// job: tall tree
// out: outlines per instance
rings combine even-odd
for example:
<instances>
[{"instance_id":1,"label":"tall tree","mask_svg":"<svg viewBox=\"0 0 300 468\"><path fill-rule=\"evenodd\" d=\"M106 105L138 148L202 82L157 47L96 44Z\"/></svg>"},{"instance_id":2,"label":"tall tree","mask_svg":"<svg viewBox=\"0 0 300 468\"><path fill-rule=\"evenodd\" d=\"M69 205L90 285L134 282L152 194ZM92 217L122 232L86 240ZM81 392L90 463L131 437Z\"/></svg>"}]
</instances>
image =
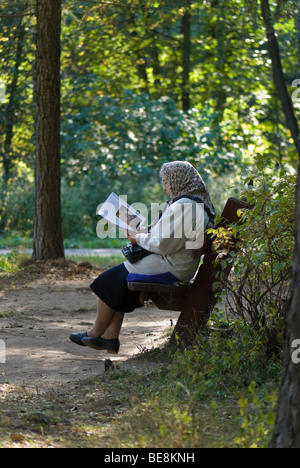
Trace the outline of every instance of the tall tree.
<instances>
[{"instance_id":1,"label":"tall tree","mask_svg":"<svg viewBox=\"0 0 300 468\"><path fill-rule=\"evenodd\" d=\"M298 174L297 204L296 225L296 248L291 286L291 297L288 310L286 325L286 331L283 370L283 374L278 403L276 424L271 443L271 448L300 448L300 374L299 351L295 348L299 348L300 332L300 161L299 159Z\"/></svg>"},{"instance_id":2,"label":"tall tree","mask_svg":"<svg viewBox=\"0 0 300 468\"><path fill-rule=\"evenodd\" d=\"M36 62L37 72L37 80L36 99L37 103L36 126L36 160L35 183L35 214L33 259L38 260L44 260L64 257L61 210L61 181L60 158L60 63L61 47L60 43L61 27L61 0L36 0L37 30L36 46L37 50Z\"/></svg>"},{"instance_id":3,"label":"tall tree","mask_svg":"<svg viewBox=\"0 0 300 468\"><path fill-rule=\"evenodd\" d=\"M271 21L271 12L268 0L261 0L262 13L267 33L270 54L272 61L274 82L278 93L287 122L296 146L299 157L298 170L298 175L296 225L296 245L292 278L291 285L291 295L288 307L286 323L286 330L282 379L278 402L276 424L270 444L270 448L300 448L300 366L298 357L299 353L295 348L299 347L300 333L300 228L300 136L299 127L293 109L290 97L286 85L281 64L279 49L274 28Z\"/></svg>"},{"instance_id":4,"label":"tall tree","mask_svg":"<svg viewBox=\"0 0 300 468\"><path fill-rule=\"evenodd\" d=\"M0 231L4 231L7 223L8 214L7 211L6 203L8 195L9 181L11 176L12 162L12 145L15 121L15 115L18 109L18 87L20 75L20 68L23 56L24 40L26 29L22 16L15 30L14 40L17 45L15 57L15 62L13 70L13 77L8 89L9 99L6 107L4 128L5 132L3 156L3 182L1 198L3 203L3 210L0 221Z\"/></svg>"},{"instance_id":5,"label":"tall tree","mask_svg":"<svg viewBox=\"0 0 300 468\"><path fill-rule=\"evenodd\" d=\"M290 131L296 147L299 158L300 156L300 130L294 112L291 98L288 91L282 67L279 47L276 36L274 27L272 23L272 15L269 0L261 0L261 9L267 36L269 53L272 61L273 77L274 82L282 107L286 119L287 125Z\"/></svg>"},{"instance_id":6,"label":"tall tree","mask_svg":"<svg viewBox=\"0 0 300 468\"><path fill-rule=\"evenodd\" d=\"M182 75L182 107L183 111L188 111L190 108L190 83L191 61L191 14L190 10L191 6L190 0L187 0L186 5L185 11L182 19L182 23L181 27L183 35L182 56L182 66L183 70Z\"/></svg>"}]
</instances>

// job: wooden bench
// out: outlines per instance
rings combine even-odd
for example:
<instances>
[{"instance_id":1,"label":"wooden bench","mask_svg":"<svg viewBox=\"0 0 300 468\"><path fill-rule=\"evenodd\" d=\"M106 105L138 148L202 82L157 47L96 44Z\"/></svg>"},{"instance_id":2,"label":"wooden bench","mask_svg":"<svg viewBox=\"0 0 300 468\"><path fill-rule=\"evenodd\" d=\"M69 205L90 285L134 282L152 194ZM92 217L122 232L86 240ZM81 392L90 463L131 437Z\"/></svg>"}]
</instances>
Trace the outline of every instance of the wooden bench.
<instances>
[{"instance_id":1,"label":"wooden bench","mask_svg":"<svg viewBox=\"0 0 300 468\"><path fill-rule=\"evenodd\" d=\"M217 255L213 248L213 240L209 239L205 247L205 251L203 261L193 282L189 284L178 283L173 285L167 285L152 283L142 283L132 282L128 283L128 288L133 291L140 291L145 300L151 299L156 306L162 310L166 310L181 311L180 315L170 340L170 345L173 346L179 345L184 347L191 344L200 328L206 324L217 302L216 292L213 288L213 284L218 282L219 275L221 267L218 261L216 266L216 262ZM234 198L229 198L221 216L221 220L217 227L226 227L239 221L238 210L248 207L247 203ZM228 277L231 269L227 268L222 274Z\"/></svg>"}]
</instances>

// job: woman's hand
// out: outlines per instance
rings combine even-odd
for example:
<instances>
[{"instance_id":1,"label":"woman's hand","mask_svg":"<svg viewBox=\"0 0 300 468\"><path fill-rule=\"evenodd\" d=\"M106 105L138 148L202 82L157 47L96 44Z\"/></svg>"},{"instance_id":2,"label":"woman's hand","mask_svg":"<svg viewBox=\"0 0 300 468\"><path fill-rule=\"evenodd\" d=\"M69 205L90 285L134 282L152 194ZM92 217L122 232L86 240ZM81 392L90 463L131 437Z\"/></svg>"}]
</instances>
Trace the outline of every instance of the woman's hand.
<instances>
[{"instance_id":1,"label":"woman's hand","mask_svg":"<svg viewBox=\"0 0 300 468\"><path fill-rule=\"evenodd\" d=\"M136 235L139 233L135 231L127 231L127 238L133 245L137 244L136 237Z\"/></svg>"}]
</instances>

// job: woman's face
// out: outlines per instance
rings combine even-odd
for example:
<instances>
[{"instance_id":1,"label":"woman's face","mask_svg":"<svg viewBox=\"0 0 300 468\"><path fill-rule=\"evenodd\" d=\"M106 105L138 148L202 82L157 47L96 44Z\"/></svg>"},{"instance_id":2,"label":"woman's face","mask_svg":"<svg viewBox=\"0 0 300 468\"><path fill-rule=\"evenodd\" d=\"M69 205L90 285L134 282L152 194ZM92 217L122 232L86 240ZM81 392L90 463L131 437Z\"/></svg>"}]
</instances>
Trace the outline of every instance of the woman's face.
<instances>
[{"instance_id":1,"label":"woman's face","mask_svg":"<svg viewBox=\"0 0 300 468\"><path fill-rule=\"evenodd\" d=\"M163 173L162 175L162 179L163 187L164 190L168 195L172 200L174 197L172 193L168 183L166 179L166 177Z\"/></svg>"}]
</instances>

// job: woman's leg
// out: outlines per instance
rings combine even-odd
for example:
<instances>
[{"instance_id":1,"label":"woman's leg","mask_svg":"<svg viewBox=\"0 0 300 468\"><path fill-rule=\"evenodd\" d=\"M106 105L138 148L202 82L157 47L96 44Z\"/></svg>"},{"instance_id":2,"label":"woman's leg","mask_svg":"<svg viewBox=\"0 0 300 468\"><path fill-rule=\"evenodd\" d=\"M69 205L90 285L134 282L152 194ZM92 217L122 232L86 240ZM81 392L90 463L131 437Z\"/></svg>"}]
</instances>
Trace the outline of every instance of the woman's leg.
<instances>
[{"instance_id":1,"label":"woman's leg","mask_svg":"<svg viewBox=\"0 0 300 468\"><path fill-rule=\"evenodd\" d=\"M88 333L88 337L97 337L102 335L103 334L110 323L114 315L115 311L112 309L99 298L98 297L97 314L94 324L92 328Z\"/></svg>"},{"instance_id":2,"label":"woman's leg","mask_svg":"<svg viewBox=\"0 0 300 468\"><path fill-rule=\"evenodd\" d=\"M124 314L116 311L110 323L103 334L102 333L102 338L107 339L118 339L123 322L124 318Z\"/></svg>"},{"instance_id":3,"label":"woman's leg","mask_svg":"<svg viewBox=\"0 0 300 468\"><path fill-rule=\"evenodd\" d=\"M98 299L97 314L95 322L92 328L88 333L88 337L97 337L101 336L106 339L113 339L118 338L124 318L124 314L117 312L112 309L99 298Z\"/></svg>"}]
</instances>

